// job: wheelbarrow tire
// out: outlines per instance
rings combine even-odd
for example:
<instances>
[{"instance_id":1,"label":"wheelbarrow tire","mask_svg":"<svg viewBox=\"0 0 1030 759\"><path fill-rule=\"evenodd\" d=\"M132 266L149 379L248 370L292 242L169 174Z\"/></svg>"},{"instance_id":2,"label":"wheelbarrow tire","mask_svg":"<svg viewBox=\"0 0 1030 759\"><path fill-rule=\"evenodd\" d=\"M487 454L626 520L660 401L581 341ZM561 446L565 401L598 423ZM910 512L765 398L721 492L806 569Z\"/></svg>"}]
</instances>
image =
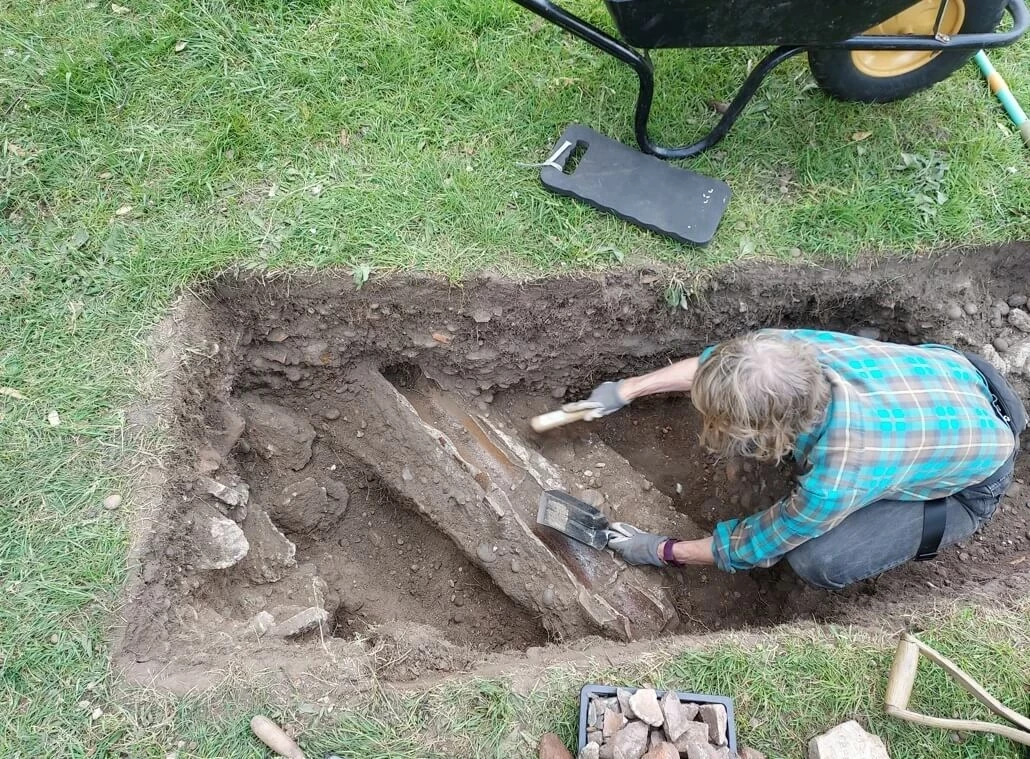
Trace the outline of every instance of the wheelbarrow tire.
<instances>
[{"instance_id":1,"label":"wheelbarrow tire","mask_svg":"<svg viewBox=\"0 0 1030 759\"><path fill-rule=\"evenodd\" d=\"M811 49L808 53L809 67L819 87L836 99L869 103L881 103L903 99L928 88L947 78L966 63L976 51L962 50L942 52L914 70L894 76L872 76L860 70L856 65L850 50ZM987 33L996 30L1003 16L1006 0L965 0L965 16L960 33Z\"/></svg>"}]
</instances>

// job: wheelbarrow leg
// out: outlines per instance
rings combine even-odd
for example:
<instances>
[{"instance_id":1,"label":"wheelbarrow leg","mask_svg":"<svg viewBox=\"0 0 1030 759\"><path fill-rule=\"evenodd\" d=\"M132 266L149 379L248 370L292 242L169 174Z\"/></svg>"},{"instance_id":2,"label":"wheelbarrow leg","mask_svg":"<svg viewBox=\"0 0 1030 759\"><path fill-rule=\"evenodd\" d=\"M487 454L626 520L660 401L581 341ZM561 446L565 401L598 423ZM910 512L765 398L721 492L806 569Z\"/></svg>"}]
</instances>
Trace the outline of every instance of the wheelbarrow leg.
<instances>
[{"instance_id":1,"label":"wheelbarrow leg","mask_svg":"<svg viewBox=\"0 0 1030 759\"><path fill-rule=\"evenodd\" d=\"M641 151L666 159L684 159L696 156L718 143L729 131L754 96L765 77L780 63L803 51L804 47L788 46L778 47L766 56L749 75L718 123L705 137L691 144L678 147L667 147L656 144L649 138L648 127L654 92L654 78L653 65L649 59L636 50L548 0L514 0L521 6L630 66L638 76L639 86L635 115L635 135Z\"/></svg>"}]
</instances>

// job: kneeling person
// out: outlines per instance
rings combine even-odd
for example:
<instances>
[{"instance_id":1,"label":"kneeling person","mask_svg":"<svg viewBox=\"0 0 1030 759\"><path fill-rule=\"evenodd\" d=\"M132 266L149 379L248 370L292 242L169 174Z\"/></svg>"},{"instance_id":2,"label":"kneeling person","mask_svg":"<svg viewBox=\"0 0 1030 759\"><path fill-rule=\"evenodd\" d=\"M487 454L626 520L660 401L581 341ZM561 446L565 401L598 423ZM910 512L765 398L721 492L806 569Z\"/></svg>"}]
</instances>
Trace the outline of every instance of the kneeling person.
<instances>
[{"instance_id":1,"label":"kneeling person","mask_svg":"<svg viewBox=\"0 0 1030 759\"><path fill-rule=\"evenodd\" d=\"M773 462L792 457L806 467L792 493L766 511L717 524L711 537L685 542L624 527L625 536L613 539L609 545L631 563L664 565L714 564L727 572L770 566L785 558L801 577L815 586L837 589L909 562L934 557L938 549L967 539L992 517L1003 494L1013 480L1013 462L1028 416L1019 398L996 369L984 360L940 345L904 346L825 331L761 330L717 345L700 354L646 375L600 385L587 400L565 406L567 411L590 409L589 420L620 410L636 398L660 392L689 392L704 421L701 442L715 452Z\"/></svg>"}]
</instances>

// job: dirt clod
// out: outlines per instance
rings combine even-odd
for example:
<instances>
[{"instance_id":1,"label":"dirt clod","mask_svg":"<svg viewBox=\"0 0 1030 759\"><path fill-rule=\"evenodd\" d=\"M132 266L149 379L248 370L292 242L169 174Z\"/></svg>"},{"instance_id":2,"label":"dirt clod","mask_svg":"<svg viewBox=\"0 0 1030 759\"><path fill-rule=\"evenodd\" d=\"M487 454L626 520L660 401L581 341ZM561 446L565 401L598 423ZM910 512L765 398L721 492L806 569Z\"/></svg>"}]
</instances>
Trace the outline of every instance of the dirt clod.
<instances>
[{"instance_id":1,"label":"dirt clod","mask_svg":"<svg viewBox=\"0 0 1030 759\"><path fill-rule=\"evenodd\" d=\"M249 544L243 532L237 524L205 504L196 507L188 521L192 528L190 534L193 566L201 570L215 570L226 569L238 563L248 552Z\"/></svg>"},{"instance_id":2,"label":"dirt clod","mask_svg":"<svg viewBox=\"0 0 1030 759\"><path fill-rule=\"evenodd\" d=\"M252 446L263 458L279 458L289 469L298 470L304 468L310 460L315 432L311 424L306 420L297 416L286 408L251 397L245 400L245 415L247 423L247 430Z\"/></svg>"}]
</instances>

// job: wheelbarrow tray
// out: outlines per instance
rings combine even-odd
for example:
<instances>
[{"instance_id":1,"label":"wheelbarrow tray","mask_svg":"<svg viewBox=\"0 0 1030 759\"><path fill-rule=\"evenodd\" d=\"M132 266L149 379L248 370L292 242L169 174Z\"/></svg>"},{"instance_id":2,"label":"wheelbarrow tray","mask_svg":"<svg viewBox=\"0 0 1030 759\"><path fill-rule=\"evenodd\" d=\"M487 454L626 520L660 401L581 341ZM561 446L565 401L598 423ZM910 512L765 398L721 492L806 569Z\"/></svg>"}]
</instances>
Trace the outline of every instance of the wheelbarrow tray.
<instances>
[{"instance_id":1,"label":"wheelbarrow tray","mask_svg":"<svg viewBox=\"0 0 1030 759\"><path fill-rule=\"evenodd\" d=\"M912 5L912 0L780 0L774 3L757 0L604 0L623 40L630 45L645 49L717 46L778 45L782 44L812 46L835 43L861 33Z\"/></svg>"}]
</instances>

